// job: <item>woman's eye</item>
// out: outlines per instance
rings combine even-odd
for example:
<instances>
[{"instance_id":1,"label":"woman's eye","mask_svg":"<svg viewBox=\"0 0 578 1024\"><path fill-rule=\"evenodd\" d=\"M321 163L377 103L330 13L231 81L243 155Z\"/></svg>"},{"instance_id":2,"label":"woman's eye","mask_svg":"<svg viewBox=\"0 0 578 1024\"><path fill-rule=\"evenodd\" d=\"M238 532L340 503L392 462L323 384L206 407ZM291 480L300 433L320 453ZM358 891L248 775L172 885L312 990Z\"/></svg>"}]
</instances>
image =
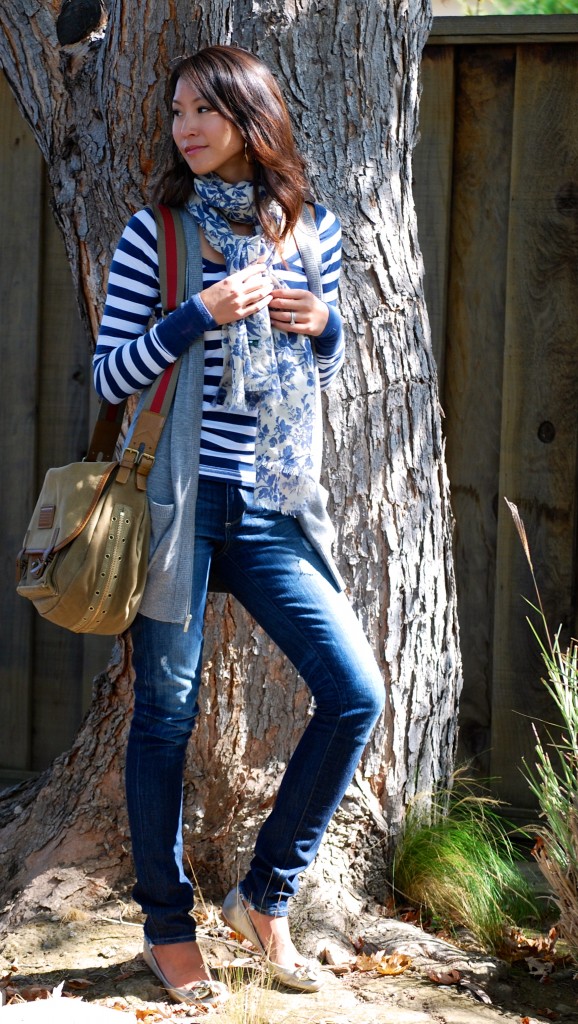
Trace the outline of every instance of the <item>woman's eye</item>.
<instances>
[{"instance_id":1,"label":"woman's eye","mask_svg":"<svg viewBox=\"0 0 578 1024\"><path fill-rule=\"evenodd\" d=\"M181 115L181 111L177 109L173 109L172 113L173 117L177 117Z\"/></svg>"}]
</instances>

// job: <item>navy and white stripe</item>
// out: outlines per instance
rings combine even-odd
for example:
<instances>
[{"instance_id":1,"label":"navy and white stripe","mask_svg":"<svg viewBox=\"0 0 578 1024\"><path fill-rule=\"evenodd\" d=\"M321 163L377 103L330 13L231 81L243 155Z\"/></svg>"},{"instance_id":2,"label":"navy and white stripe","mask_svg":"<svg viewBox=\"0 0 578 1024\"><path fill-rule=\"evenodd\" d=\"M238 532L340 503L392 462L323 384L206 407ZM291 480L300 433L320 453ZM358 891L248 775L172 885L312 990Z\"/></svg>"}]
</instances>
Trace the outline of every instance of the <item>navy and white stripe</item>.
<instances>
[{"instance_id":1,"label":"navy and white stripe","mask_svg":"<svg viewBox=\"0 0 578 1024\"><path fill-rule=\"evenodd\" d=\"M256 424L256 416L253 412L244 414L229 412L221 407L215 407L213 401L219 388L223 370L222 331L218 328L204 332L205 358L199 475L235 481L243 486L254 487L254 459ZM203 259L203 280L205 288L224 278L227 274L223 265Z\"/></svg>"},{"instance_id":2,"label":"navy and white stripe","mask_svg":"<svg viewBox=\"0 0 578 1024\"><path fill-rule=\"evenodd\" d=\"M174 362L195 336L204 335L205 367L200 468L201 474L232 480L251 487L254 479L255 415L228 412L213 407L212 400L221 380L223 365L222 334L199 297L195 296L162 321L147 329L151 318L160 314L160 298L156 222L148 207L133 216L125 229L111 264L106 303L93 362L95 386L100 396L116 403L152 382L164 368ZM341 232L338 220L322 206L316 205L315 214L321 245L323 297L330 309L329 321L322 335L314 340L322 390L327 388L339 370L344 356L344 344L337 304L337 296L341 257ZM308 287L298 250L285 254L285 262L274 265L275 274L286 287ZM203 260L203 282L206 287L225 276L224 266Z\"/></svg>"}]
</instances>

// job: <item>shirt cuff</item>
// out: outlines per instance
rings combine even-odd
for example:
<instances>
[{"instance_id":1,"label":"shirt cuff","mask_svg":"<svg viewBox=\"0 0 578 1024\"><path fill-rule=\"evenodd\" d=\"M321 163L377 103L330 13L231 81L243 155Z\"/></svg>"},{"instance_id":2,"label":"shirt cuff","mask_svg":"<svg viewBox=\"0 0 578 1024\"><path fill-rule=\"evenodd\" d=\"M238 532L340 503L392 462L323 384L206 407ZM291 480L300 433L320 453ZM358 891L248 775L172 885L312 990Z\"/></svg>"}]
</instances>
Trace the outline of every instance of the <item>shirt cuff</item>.
<instances>
[{"instance_id":1,"label":"shirt cuff","mask_svg":"<svg viewBox=\"0 0 578 1024\"><path fill-rule=\"evenodd\" d=\"M329 315L327 323L322 333L314 338L315 348L319 355L328 356L332 355L341 339L342 331L342 322L340 314L336 307L327 304Z\"/></svg>"},{"instance_id":2,"label":"shirt cuff","mask_svg":"<svg viewBox=\"0 0 578 1024\"><path fill-rule=\"evenodd\" d=\"M201 336L207 331L216 329L218 325L207 309L199 294L195 294L153 327L151 331L164 349L176 358L196 339Z\"/></svg>"}]
</instances>

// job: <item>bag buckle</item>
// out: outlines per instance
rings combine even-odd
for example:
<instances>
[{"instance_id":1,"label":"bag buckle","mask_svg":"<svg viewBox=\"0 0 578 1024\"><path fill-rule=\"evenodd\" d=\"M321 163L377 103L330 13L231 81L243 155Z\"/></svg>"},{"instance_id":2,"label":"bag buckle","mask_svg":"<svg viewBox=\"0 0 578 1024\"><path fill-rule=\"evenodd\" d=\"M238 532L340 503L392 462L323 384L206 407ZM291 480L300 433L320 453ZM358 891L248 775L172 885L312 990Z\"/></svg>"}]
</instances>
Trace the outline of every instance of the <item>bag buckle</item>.
<instances>
[{"instance_id":1,"label":"bag buckle","mask_svg":"<svg viewBox=\"0 0 578 1024\"><path fill-rule=\"evenodd\" d=\"M117 475L117 482L121 484L126 484L133 469L136 469L136 485L138 490L142 491L146 489L146 479L155 462L155 456L144 451L145 446L144 442L139 445L138 449L133 447L126 447L124 450L121 463Z\"/></svg>"},{"instance_id":2,"label":"bag buckle","mask_svg":"<svg viewBox=\"0 0 578 1024\"><path fill-rule=\"evenodd\" d=\"M141 444L138 449L130 447L126 447L125 452L134 456L133 462L133 466L139 466L144 459L149 460L149 464L146 468L146 472L150 471L155 460L155 456L144 451L144 444Z\"/></svg>"}]
</instances>

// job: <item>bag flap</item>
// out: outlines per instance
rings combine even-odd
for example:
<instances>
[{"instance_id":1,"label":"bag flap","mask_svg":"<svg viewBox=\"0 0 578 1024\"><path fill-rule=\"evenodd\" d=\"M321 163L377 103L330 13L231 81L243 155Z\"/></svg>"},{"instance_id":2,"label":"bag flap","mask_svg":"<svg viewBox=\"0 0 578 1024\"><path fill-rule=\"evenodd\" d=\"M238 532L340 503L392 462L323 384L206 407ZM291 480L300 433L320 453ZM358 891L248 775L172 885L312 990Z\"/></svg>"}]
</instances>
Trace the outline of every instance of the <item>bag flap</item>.
<instances>
[{"instance_id":1,"label":"bag flap","mask_svg":"<svg viewBox=\"0 0 578 1024\"><path fill-rule=\"evenodd\" d=\"M88 520L108 482L118 465L117 461L109 463L82 462L48 470L24 542L25 551L38 553L58 550L79 534Z\"/></svg>"}]
</instances>

